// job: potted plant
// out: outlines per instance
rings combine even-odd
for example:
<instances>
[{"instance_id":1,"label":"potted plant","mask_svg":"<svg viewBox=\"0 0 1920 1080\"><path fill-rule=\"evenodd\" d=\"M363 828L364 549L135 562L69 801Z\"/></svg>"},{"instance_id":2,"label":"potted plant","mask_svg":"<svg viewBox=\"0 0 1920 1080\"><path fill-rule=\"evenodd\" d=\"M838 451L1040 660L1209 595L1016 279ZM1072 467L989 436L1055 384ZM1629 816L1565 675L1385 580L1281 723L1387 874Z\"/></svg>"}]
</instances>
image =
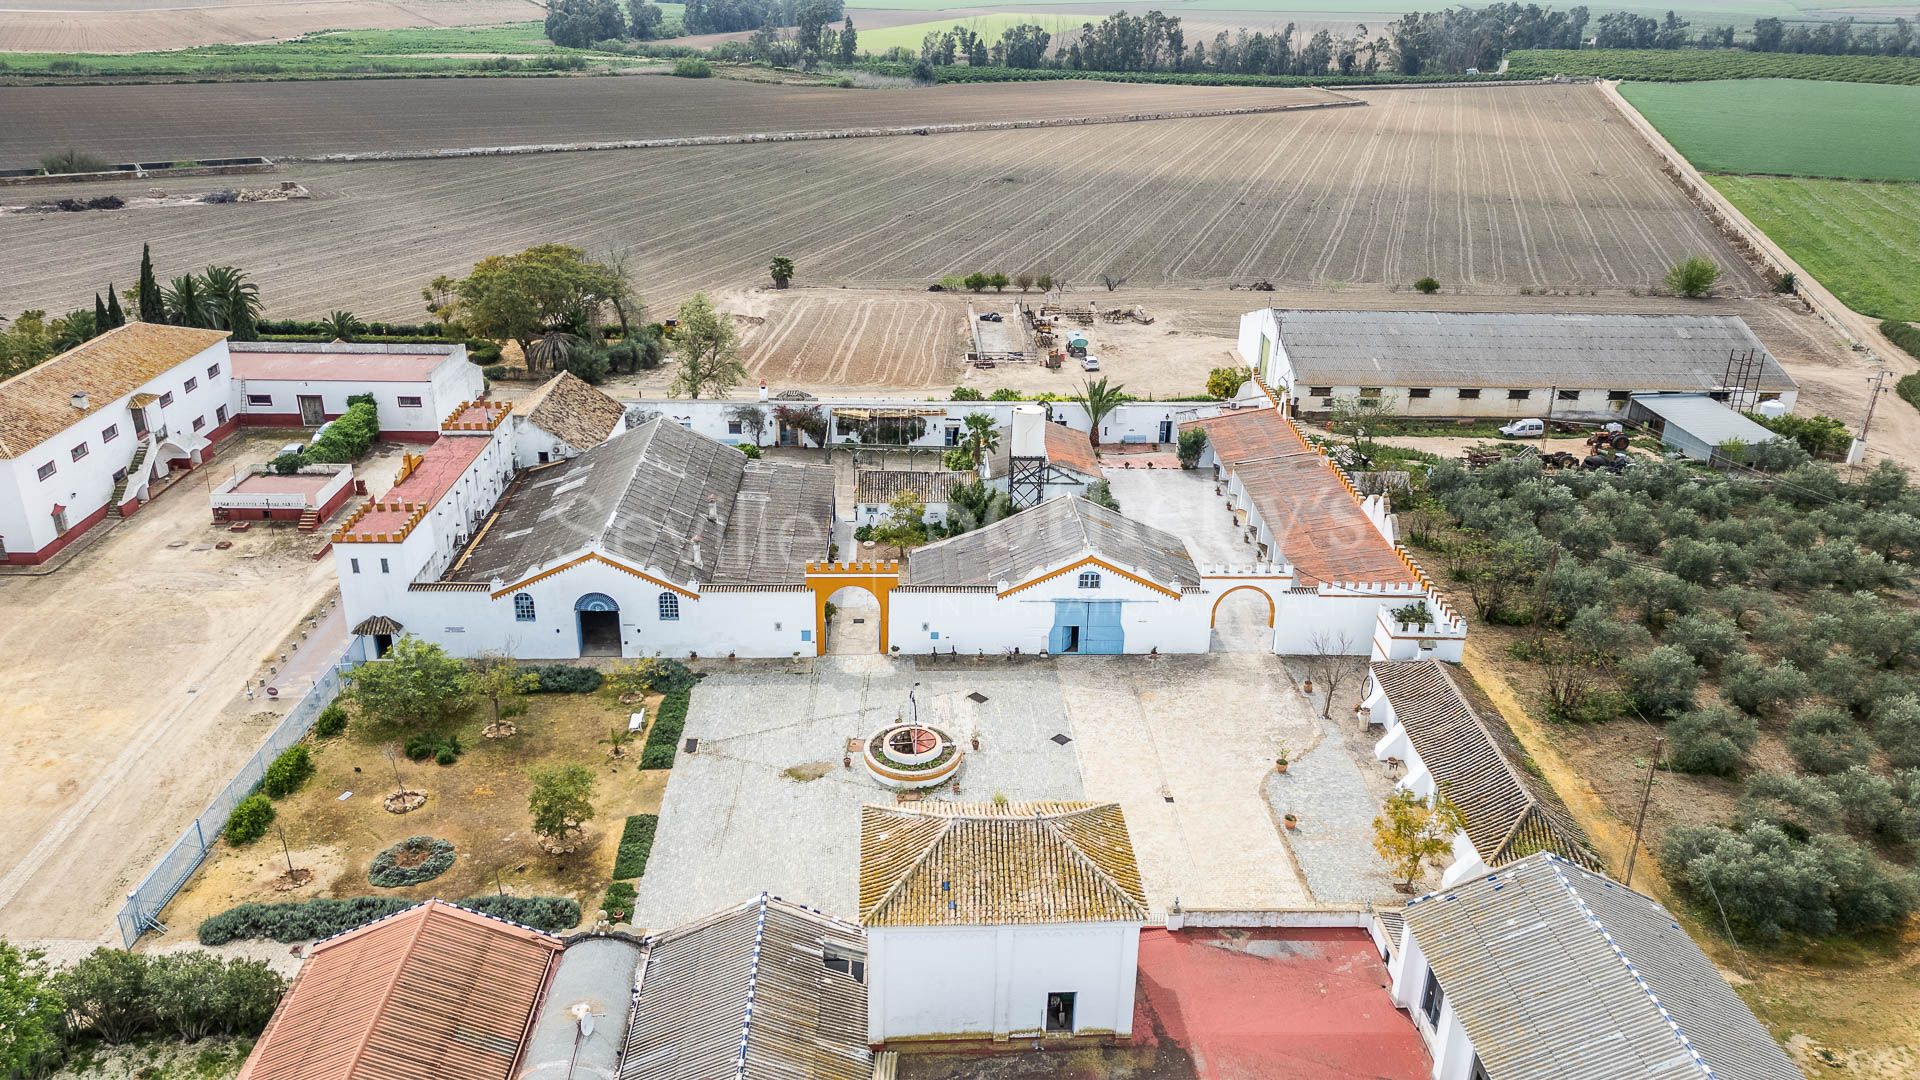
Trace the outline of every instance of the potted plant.
<instances>
[{"instance_id":1,"label":"potted plant","mask_svg":"<svg viewBox=\"0 0 1920 1080\"><path fill-rule=\"evenodd\" d=\"M1289 830L1297 830L1299 821L1298 816L1290 812L1284 815L1284 821L1285 827Z\"/></svg>"},{"instance_id":2,"label":"potted plant","mask_svg":"<svg viewBox=\"0 0 1920 1080\"><path fill-rule=\"evenodd\" d=\"M1282 743L1279 748L1275 762L1275 768L1277 773L1283 774L1287 773L1290 765L1289 757L1289 753L1284 743Z\"/></svg>"},{"instance_id":3,"label":"potted plant","mask_svg":"<svg viewBox=\"0 0 1920 1080\"><path fill-rule=\"evenodd\" d=\"M1433 615L1424 600L1417 600L1407 604L1390 610L1390 615L1401 626L1412 626L1423 632L1433 621Z\"/></svg>"}]
</instances>

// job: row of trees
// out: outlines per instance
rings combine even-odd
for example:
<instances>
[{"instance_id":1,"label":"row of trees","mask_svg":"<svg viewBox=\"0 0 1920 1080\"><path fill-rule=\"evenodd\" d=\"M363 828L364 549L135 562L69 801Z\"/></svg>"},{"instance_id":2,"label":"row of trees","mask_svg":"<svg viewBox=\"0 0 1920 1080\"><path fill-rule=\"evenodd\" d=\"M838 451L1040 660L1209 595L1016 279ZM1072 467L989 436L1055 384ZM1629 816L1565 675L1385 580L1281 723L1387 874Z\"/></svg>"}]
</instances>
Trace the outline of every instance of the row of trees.
<instances>
[{"instance_id":1,"label":"row of trees","mask_svg":"<svg viewBox=\"0 0 1920 1080\"><path fill-rule=\"evenodd\" d=\"M828 30L830 24L844 17L842 0L693 0L685 5L679 27L669 24L661 7L649 0L552 0L545 21L545 34L558 46L586 49L603 43L627 40L652 41L682 33L692 35L757 30L773 31L777 27L796 27L800 52L813 60L836 59L850 63L856 55L857 41L849 18L843 31Z\"/></svg>"}]
</instances>

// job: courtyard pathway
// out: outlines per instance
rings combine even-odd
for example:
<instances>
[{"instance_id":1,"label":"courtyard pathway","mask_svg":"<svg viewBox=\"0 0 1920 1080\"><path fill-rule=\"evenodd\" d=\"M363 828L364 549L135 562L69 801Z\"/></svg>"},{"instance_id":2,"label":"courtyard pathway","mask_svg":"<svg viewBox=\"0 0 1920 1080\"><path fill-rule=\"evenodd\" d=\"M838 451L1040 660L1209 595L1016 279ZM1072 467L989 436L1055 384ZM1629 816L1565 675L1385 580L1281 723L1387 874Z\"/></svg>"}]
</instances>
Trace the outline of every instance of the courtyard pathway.
<instances>
[{"instance_id":1,"label":"courtyard pathway","mask_svg":"<svg viewBox=\"0 0 1920 1080\"><path fill-rule=\"evenodd\" d=\"M1299 827L1284 835L1316 901L1332 904L1385 900L1403 904L1405 897L1395 892L1388 867L1373 849L1373 821L1381 808L1347 745L1337 719L1313 718L1322 738L1305 754L1296 751L1286 774L1269 772L1264 789L1276 821L1291 811L1299 817Z\"/></svg>"}]
</instances>

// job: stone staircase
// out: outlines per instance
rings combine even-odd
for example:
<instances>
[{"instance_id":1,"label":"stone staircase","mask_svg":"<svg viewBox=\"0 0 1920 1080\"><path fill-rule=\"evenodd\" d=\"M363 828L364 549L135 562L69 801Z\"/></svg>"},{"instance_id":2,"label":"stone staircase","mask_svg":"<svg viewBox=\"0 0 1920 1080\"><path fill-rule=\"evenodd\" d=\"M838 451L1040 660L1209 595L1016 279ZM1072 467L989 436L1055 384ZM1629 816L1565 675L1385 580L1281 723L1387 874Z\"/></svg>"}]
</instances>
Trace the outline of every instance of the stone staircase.
<instances>
[{"instance_id":1,"label":"stone staircase","mask_svg":"<svg viewBox=\"0 0 1920 1080\"><path fill-rule=\"evenodd\" d=\"M317 509L309 508L304 511L298 522L297 527L300 531L312 532L317 530L322 522Z\"/></svg>"},{"instance_id":2,"label":"stone staircase","mask_svg":"<svg viewBox=\"0 0 1920 1080\"><path fill-rule=\"evenodd\" d=\"M122 477L116 484L112 492L107 509L107 516L111 518L120 518L124 516L121 508L123 504L126 490L133 479L144 465L152 444L144 441L137 448L130 463Z\"/></svg>"}]
</instances>

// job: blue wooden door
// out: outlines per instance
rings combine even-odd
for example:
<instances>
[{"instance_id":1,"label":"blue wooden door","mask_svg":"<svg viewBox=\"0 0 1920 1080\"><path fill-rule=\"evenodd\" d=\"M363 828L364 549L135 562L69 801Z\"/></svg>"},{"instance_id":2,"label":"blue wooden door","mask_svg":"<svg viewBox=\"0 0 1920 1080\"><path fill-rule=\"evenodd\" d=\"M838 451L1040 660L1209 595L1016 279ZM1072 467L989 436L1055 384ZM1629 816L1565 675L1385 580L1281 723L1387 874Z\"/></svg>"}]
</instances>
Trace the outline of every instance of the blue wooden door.
<instances>
[{"instance_id":1,"label":"blue wooden door","mask_svg":"<svg viewBox=\"0 0 1920 1080\"><path fill-rule=\"evenodd\" d=\"M1081 652L1093 654L1119 654L1124 652L1124 631L1121 621L1122 603L1117 601L1096 601L1088 603L1088 620L1082 633Z\"/></svg>"}]
</instances>

